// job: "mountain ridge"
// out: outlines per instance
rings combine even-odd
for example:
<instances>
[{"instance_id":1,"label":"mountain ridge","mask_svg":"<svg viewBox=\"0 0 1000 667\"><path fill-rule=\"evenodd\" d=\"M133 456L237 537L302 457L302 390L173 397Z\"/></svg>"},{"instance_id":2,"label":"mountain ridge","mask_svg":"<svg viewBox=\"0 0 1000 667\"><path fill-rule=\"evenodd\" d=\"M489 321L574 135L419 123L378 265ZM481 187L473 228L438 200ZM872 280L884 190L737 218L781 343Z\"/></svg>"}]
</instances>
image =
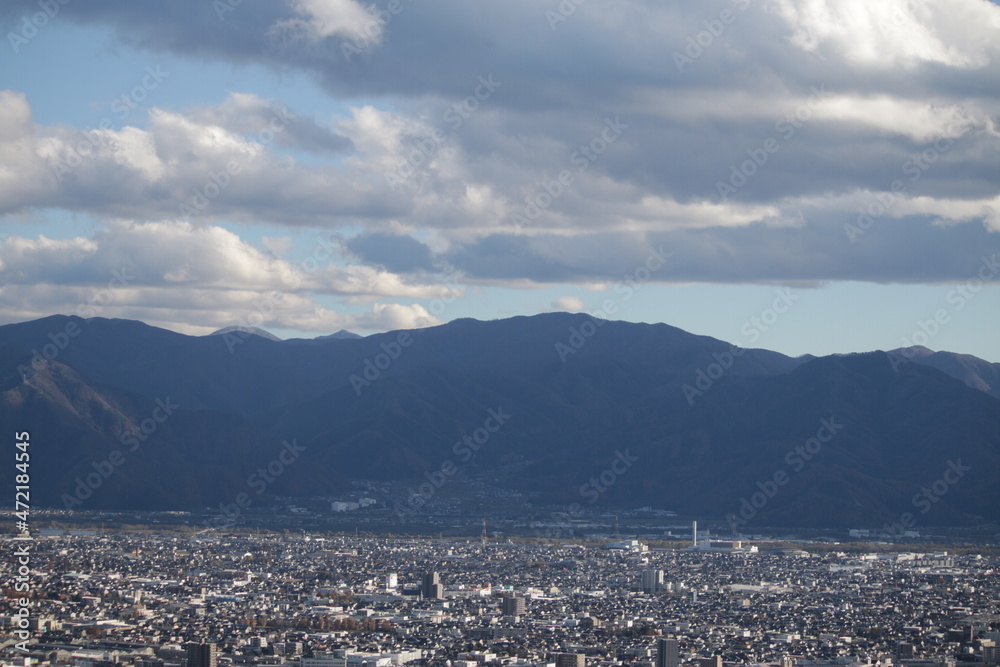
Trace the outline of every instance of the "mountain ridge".
<instances>
[{"instance_id":1,"label":"mountain ridge","mask_svg":"<svg viewBox=\"0 0 1000 667\"><path fill-rule=\"evenodd\" d=\"M34 423L54 449L37 486L40 500L55 506L126 438L163 404L179 406L123 466L118 466L84 502L88 507L186 509L229 500L251 472L291 441L303 450L302 458L266 489L268 494L327 495L348 488L351 479L418 481L451 460L466 480L491 480L539 503L580 503L586 483L625 450L642 462L596 498L602 507L650 506L721 517L735 515L761 484L783 470L790 480L752 519L791 525L859 525L891 520L912 507L911 499L956 457L976 467L921 519L950 525L1000 519L1000 497L988 482L1000 472L1000 401L989 392L995 385L970 386L967 369L988 369L988 362L949 353L878 352L795 358L765 350L745 349L669 326L597 321L583 314L551 313L485 322L466 319L426 329L388 332L360 338L273 341L251 335L228 347L220 336L185 336L132 321L54 317L0 328L0 423L10 430ZM815 439L823 422L844 425L807 463L794 449ZM481 432L491 410L512 416L476 450L460 443ZM963 357L952 374L920 361L935 356L939 364ZM184 476L176 489L164 482L164 474ZM575 351L560 356L561 344Z\"/></svg>"},{"instance_id":2,"label":"mountain ridge","mask_svg":"<svg viewBox=\"0 0 1000 667\"><path fill-rule=\"evenodd\" d=\"M238 335L242 336L253 335L273 341L280 341L281 339L268 331L261 328L242 325L232 325L217 330L208 335L215 336Z\"/></svg>"}]
</instances>

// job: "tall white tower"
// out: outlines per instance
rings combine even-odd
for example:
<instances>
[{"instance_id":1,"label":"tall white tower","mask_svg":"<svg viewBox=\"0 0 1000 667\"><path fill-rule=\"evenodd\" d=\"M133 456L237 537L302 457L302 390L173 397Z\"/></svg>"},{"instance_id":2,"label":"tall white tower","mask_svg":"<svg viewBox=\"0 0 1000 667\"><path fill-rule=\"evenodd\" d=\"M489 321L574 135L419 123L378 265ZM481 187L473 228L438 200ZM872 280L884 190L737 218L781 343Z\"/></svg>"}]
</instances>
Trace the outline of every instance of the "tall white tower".
<instances>
[{"instance_id":1,"label":"tall white tower","mask_svg":"<svg viewBox=\"0 0 1000 667\"><path fill-rule=\"evenodd\" d=\"M697 548L698 544L697 521L695 520L692 527L693 533L693 548Z\"/></svg>"}]
</instances>

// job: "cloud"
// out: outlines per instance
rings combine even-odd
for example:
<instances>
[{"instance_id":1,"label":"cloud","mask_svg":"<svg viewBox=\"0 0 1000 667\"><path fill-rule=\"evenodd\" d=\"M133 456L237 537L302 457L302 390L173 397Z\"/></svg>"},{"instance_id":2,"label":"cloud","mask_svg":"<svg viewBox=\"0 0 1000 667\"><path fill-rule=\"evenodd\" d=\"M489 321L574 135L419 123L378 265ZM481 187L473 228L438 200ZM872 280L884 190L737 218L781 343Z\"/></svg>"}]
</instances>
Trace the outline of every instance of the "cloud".
<instances>
[{"instance_id":1,"label":"cloud","mask_svg":"<svg viewBox=\"0 0 1000 667\"><path fill-rule=\"evenodd\" d=\"M0 136L0 155L7 155L19 168L0 171L0 213L14 213L29 207L55 207L107 216L156 221L170 217L210 221L222 218L268 223L277 220L290 225L322 225L353 216L379 221L392 212L392 201L363 180L333 165L302 165L281 148L310 143L314 150L340 150L349 147L349 140L313 127L294 112L282 106L271 106L255 96L232 94L221 106L182 113L155 108L149 112L148 126L81 130L32 123L30 107L23 94L0 90L0 118L10 130ZM312 141L316 135L326 138L321 142Z\"/></svg>"},{"instance_id":2,"label":"cloud","mask_svg":"<svg viewBox=\"0 0 1000 667\"><path fill-rule=\"evenodd\" d=\"M432 273L454 265L470 280L516 287L554 282L595 283L620 281L651 248L664 243L676 256L653 280L735 282L852 280L914 282L963 279L979 254L997 249L1000 146L1000 43L995 39L1000 7L982 0L891 0L876 4L852 0L707 0L703 3L590 0L556 23L532 0L403 2L399 13L382 15L352 0L245 1L220 17L207 3L180 11L167 3L138 9L127 0L94 0L63 5L59 21L111 28L121 45L189 57L260 66L311 77L329 97L353 104L323 127L283 102L239 90L214 107L159 108L119 129L82 130L33 122L29 100L13 90L0 93L0 165L17 163L18 169L0 168L0 213L19 214L38 208L60 209L141 224L121 242L153 233L221 246L219 222L309 227L336 233L352 262L293 283L279 243L256 255L236 244L217 270L204 269L198 251L152 263L159 280L214 289L230 276L245 277L252 289L312 290L361 303L433 297ZM843 229L898 181L906 187L857 243L850 243ZM11 26L37 7L33 0L9 0L0 9L0 20ZM59 169L85 148L88 154L67 172ZM709 28L725 11L730 18L714 36ZM111 242L94 237L102 252Z\"/></svg>"},{"instance_id":3,"label":"cloud","mask_svg":"<svg viewBox=\"0 0 1000 667\"><path fill-rule=\"evenodd\" d=\"M301 38L313 41L318 41L334 36L350 36L376 42L381 35L382 27L380 20L373 10L353 0L290 0L289 4L297 14L306 17L280 21L272 27L272 31L289 33L292 38Z\"/></svg>"},{"instance_id":4,"label":"cloud","mask_svg":"<svg viewBox=\"0 0 1000 667\"><path fill-rule=\"evenodd\" d=\"M971 39L963 39L964 28L975 23L995 20L996 12L986 2L895 0L875 4L865 3L861 0L776 0L773 4L792 30L791 43L809 53L835 53L859 65L871 67L901 67L912 69L926 63L937 63L954 67L975 67L985 65L991 56L996 54L996 44L982 39L982 33L974 30Z\"/></svg>"},{"instance_id":5,"label":"cloud","mask_svg":"<svg viewBox=\"0 0 1000 667\"><path fill-rule=\"evenodd\" d=\"M349 139L317 124L312 118L249 93L231 92L220 105L213 107L200 107L187 115L194 122L205 127L218 127L263 144L274 142L275 147L333 155L345 152L352 147Z\"/></svg>"},{"instance_id":6,"label":"cloud","mask_svg":"<svg viewBox=\"0 0 1000 667\"><path fill-rule=\"evenodd\" d=\"M165 323L189 333L203 333L259 316L263 326L325 332L341 329L378 330L398 325L409 327L427 326L440 323L419 304L397 304L387 299L437 299L451 294L452 290L435 276L421 283L368 266L342 265L333 243L320 237L309 260L287 261L254 247L229 230L211 226L198 227L179 221L140 223L117 221L89 236L56 241L42 236L33 240L14 235L0 240L0 306L8 322L29 319L57 312L87 316L125 317ZM339 298L350 313L338 313L320 304L321 297ZM374 303L368 311L357 313L351 303Z\"/></svg>"},{"instance_id":7,"label":"cloud","mask_svg":"<svg viewBox=\"0 0 1000 667\"><path fill-rule=\"evenodd\" d=\"M287 254L291 251L293 243L292 239L286 236L277 238L271 237L263 237L261 241L263 246L275 257L279 257Z\"/></svg>"},{"instance_id":8,"label":"cloud","mask_svg":"<svg viewBox=\"0 0 1000 667\"><path fill-rule=\"evenodd\" d=\"M552 309L557 311L572 312L580 312L586 310L586 305L580 297L574 296L565 296L554 300L551 304Z\"/></svg>"},{"instance_id":9,"label":"cloud","mask_svg":"<svg viewBox=\"0 0 1000 667\"><path fill-rule=\"evenodd\" d=\"M445 256L447 262L465 275L466 282L519 285L523 282L548 284L629 283L655 250L672 254L663 266L650 273L648 280L661 283L806 283L814 285L835 281L860 281L880 283L916 283L961 282L969 280L982 258L1000 254L1000 236L980 224L944 226L937 217L885 214L863 219L857 210L832 213L804 208L800 211L809 224L768 227L762 224L722 229L662 231L651 233L591 233L571 237L548 235L524 236L496 235L468 244L454 246ZM852 243L848 228L862 230ZM858 202L879 203L875 198ZM977 214L975 209L957 213Z\"/></svg>"},{"instance_id":10,"label":"cloud","mask_svg":"<svg viewBox=\"0 0 1000 667\"><path fill-rule=\"evenodd\" d=\"M440 320L430 314L423 306L416 304L408 306L399 304L375 304L370 312L358 318L358 323L362 328L372 330L390 330L423 328L440 324Z\"/></svg>"},{"instance_id":11,"label":"cloud","mask_svg":"<svg viewBox=\"0 0 1000 667\"><path fill-rule=\"evenodd\" d=\"M370 233L350 238L345 244L346 249L363 262L381 266L390 271L401 273L432 270L434 266L431 250L424 244L409 236L378 233Z\"/></svg>"}]
</instances>

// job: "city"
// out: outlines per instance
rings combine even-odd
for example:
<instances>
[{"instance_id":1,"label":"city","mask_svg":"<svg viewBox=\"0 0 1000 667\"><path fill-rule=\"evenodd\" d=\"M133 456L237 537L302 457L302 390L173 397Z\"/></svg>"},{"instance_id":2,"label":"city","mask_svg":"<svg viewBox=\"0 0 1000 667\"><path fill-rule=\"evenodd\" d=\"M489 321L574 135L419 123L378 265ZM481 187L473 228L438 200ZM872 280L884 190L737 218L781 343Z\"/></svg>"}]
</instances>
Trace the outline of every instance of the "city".
<instances>
[{"instance_id":1,"label":"city","mask_svg":"<svg viewBox=\"0 0 1000 667\"><path fill-rule=\"evenodd\" d=\"M33 539L27 623L10 610L0 617L6 633L3 665L73 665L77 667L217 667L221 665L284 665L299 667L386 667L394 665L609 667L720 667L727 664L794 666L900 665L906 667L996 666L1000 636L998 556L894 552L811 553L799 548L729 549L735 542L702 542L699 549L651 549L641 540L602 541L475 538L439 539L272 534L188 534L49 530ZM4 581L14 581L17 559L4 560ZM7 589L8 605L20 594Z\"/></svg>"},{"instance_id":2,"label":"city","mask_svg":"<svg viewBox=\"0 0 1000 667\"><path fill-rule=\"evenodd\" d=\"M0 434L0 508L0 667L1000 667L1000 4L995 0L0 0Z\"/></svg>"}]
</instances>

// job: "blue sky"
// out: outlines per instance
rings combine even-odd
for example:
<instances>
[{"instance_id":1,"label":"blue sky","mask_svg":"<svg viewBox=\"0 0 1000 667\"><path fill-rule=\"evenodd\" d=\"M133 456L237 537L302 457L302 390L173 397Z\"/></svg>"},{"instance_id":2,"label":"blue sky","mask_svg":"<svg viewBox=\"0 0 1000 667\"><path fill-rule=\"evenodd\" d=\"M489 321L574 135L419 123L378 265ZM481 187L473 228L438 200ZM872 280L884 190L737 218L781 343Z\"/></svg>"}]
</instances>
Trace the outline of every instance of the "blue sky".
<instances>
[{"instance_id":1,"label":"blue sky","mask_svg":"<svg viewBox=\"0 0 1000 667\"><path fill-rule=\"evenodd\" d=\"M38 2L11 0L0 12L0 324L77 311L105 291L99 312L198 335L240 322L258 324L284 337L428 326L462 317L487 319L571 309L634 322L664 322L696 333L794 355L888 349L916 343L1000 361L1000 83L1000 7L984 0L891 1L874 6L855 0L710 0L696 3L589 0L568 14L557 2L412 3L369 5L349 0L247 0L220 15L209 2L69 1L36 32L24 22L42 11ZM657 251L667 259L645 270Z\"/></svg>"}]
</instances>

